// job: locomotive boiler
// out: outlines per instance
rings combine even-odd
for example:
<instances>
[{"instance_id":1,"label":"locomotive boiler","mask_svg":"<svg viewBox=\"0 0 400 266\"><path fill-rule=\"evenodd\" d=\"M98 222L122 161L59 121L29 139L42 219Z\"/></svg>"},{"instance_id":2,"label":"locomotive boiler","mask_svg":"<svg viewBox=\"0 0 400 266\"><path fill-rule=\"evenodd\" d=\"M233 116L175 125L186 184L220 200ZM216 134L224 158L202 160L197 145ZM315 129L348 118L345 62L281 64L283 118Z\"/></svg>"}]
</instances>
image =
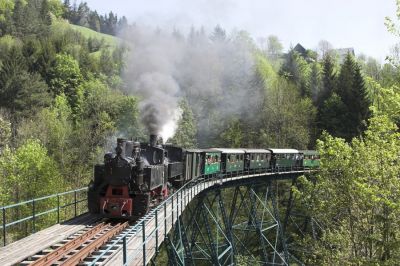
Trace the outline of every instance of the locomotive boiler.
<instances>
[{"instance_id":1,"label":"locomotive boiler","mask_svg":"<svg viewBox=\"0 0 400 266\"><path fill-rule=\"evenodd\" d=\"M179 148L175 150L167 149L157 144L157 135L150 135L150 143L141 143L134 141L123 139L117 139L117 145L114 153L106 153L104 157L104 163L95 165L94 172L94 179L89 186L88 197L88 201L89 211L107 217L137 218L147 213L150 207L156 204L168 196L170 183L180 179L182 172L182 152ZM171 158L168 157L168 151L171 152Z\"/></svg>"}]
</instances>

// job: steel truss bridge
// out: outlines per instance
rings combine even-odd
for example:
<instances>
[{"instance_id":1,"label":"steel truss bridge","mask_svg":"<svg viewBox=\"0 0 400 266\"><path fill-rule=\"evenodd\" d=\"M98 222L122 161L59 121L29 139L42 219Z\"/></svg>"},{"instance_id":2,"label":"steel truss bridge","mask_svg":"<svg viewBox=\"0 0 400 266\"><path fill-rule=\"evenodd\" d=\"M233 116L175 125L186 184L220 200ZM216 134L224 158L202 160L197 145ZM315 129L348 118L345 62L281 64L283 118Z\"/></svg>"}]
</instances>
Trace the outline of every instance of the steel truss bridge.
<instances>
[{"instance_id":1,"label":"steel truss bridge","mask_svg":"<svg viewBox=\"0 0 400 266\"><path fill-rule=\"evenodd\" d=\"M102 249L91 256L85 265L158 265L168 263L168 265L287 265L293 264L302 265L291 248L286 231L288 224L293 221L295 216L292 212L293 198L291 187L299 176L313 171L301 168L280 169L276 168L234 172L227 174L220 174L202 177L187 183L176 191L160 204L122 233L106 244ZM59 211L60 205L52 211ZM77 199L75 192L75 211ZM7 225L3 219L3 228Z\"/></svg>"},{"instance_id":2,"label":"steel truss bridge","mask_svg":"<svg viewBox=\"0 0 400 266\"><path fill-rule=\"evenodd\" d=\"M162 243L167 248L168 265L237 265L241 262L259 265L279 265L302 264L297 258L290 253L286 242L285 229L291 215L291 208L293 197L289 186L287 193L288 197L285 206L278 206L277 195L278 183L283 180L295 181L297 177L311 171L298 168L294 169L260 169L256 171L243 171L220 175L206 176L188 183L174 193L165 201L142 218L126 233L110 243L108 248L98 255L91 265L95 265L108 252L118 247L119 253L108 261L106 265L141 265L166 263L165 259L160 263L158 256Z\"/></svg>"}]
</instances>

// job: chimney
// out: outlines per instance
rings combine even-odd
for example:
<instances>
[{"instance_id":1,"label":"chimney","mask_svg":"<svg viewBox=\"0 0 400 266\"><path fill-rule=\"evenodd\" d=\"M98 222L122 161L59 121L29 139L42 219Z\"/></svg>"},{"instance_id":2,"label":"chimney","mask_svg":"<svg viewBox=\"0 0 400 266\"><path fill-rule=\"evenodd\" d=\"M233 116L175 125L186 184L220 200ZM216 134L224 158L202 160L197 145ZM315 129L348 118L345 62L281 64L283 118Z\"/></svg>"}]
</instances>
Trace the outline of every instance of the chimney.
<instances>
[{"instance_id":1,"label":"chimney","mask_svg":"<svg viewBox=\"0 0 400 266\"><path fill-rule=\"evenodd\" d=\"M156 147L157 141L157 137L158 139L157 135L151 134L150 137L150 146L155 147Z\"/></svg>"}]
</instances>

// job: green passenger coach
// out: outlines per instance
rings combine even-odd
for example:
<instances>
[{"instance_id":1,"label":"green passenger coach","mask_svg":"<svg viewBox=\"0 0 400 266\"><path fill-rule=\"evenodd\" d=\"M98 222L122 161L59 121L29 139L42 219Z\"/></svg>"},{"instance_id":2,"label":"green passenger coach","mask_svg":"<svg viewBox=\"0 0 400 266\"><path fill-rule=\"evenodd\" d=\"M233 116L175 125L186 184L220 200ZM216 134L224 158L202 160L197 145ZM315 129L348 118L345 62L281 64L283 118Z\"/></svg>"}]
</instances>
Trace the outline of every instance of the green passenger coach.
<instances>
[{"instance_id":1,"label":"green passenger coach","mask_svg":"<svg viewBox=\"0 0 400 266\"><path fill-rule=\"evenodd\" d=\"M320 161L319 154L317 151L313 150L304 150L299 152L302 154L303 154L303 167L306 168L318 168L320 164Z\"/></svg>"},{"instance_id":2,"label":"green passenger coach","mask_svg":"<svg viewBox=\"0 0 400 266\"><path fill-rule=\"evenodd\" d=\"M263 169L269 168L270 164L271 155L271 151L263 149L245 149L245 159L246 157L245 168L246 170L261 169L265 168Z\"/></svg>"},{"instance_id":3,"label":"green passenger coach","mask_svg":"<svg viewBox=\"0 0 400 266\"><path fill-rule=\"evenodd\" d=\"M292 168L297 166L301 166L301 160L299 151L295 149L269 149L272 153L271 166L272 168L276 168L287 169Z\"/></svg>"},{"instance_id":4,"label":"green passenger coach","mask_svg":"<svg viewBox=\"0 0 400 266\"><path fill-rule=\"evenodd\" d=\"M223 173L227 173L240 171L244 169L244 157L245 153L244 150L239 149L223 148L213 148L212 150L220 151L221 153L221 169Z\"/></svg>"},{"instance_id":5,"label":"green passenger coach","mask_svg":"<svg viewBox=\"0 0 400 266\"><path fill-rule=\"evenodd\" d=\"M202 173L206 175L217 173L221 172L221 152L219 151L213 150L209 149L211 150L202 150L202 165L203 165L202 169Z\"/></svg>"}]
</instances>

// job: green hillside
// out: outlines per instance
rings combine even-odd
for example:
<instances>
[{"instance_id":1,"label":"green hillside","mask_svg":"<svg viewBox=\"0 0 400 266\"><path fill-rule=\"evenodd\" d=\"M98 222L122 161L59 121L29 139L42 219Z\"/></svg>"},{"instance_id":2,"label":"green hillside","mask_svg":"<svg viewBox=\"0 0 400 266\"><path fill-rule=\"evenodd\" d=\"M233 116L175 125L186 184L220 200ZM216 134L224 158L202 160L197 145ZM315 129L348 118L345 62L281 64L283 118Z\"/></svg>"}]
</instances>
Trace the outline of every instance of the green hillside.
<instances>
[{"instance_id":1,"label":"green hillside","mask_svg":"<svg viewBox=\"0 0 400 266\"><path fill-rule=\"evenodd\" d=\"M121 39L111 35L100 33L85 27L71 24L67 21L63 20L54 20L52 24L52 28L54 32L64 32L69 29L71 29L75 30L79 32L85 37L89 39L89 38L98 39L99 41L103 40L106 47L113 48L114 48L120 43Z\"/></svg>"}]
</instances>

